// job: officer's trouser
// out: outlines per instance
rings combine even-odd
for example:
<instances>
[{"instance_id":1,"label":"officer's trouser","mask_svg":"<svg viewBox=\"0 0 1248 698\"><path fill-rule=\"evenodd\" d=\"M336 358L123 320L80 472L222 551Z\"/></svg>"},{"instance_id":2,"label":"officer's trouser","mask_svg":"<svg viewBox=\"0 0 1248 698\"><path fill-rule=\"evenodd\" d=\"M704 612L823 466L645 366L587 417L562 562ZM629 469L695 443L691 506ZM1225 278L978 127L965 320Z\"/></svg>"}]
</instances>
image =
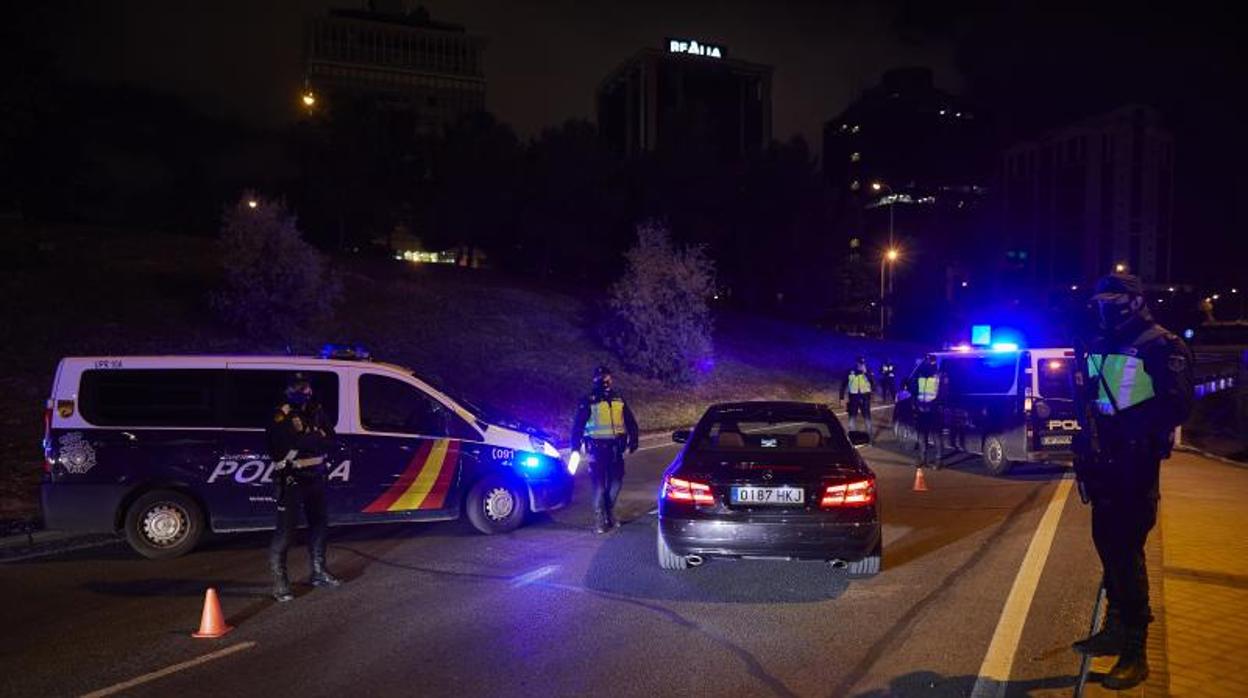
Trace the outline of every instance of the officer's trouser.
<instances>
[{"instance_id":1,"label":"officer's trouser","mask_svg":"<svg viewBox=\"0 0 1248 698\"><path fill-rule=\"evenodd\" d=\"M929 449L935 450L935 460L938 464L943 457L943 438L939 415L935 412L935 408L918 410L915 421L918 440L917 445L919 451L920 465L928 464L929 460Z\"/></svg>"},{"instance_id":2,"label":"officer's trouser","mask_svg":"<svg viewBox=\"0 0 1248 698\"><path fill-rule=\"evenodd\" d=\"M593 489L593 502L596 520L601 525L612 525L614 521L613 509L621 488L624 475L623 445L619 439L590 439L587 443L590 460L590 472Z\"/></svg>"},{"instance_id":3,"label":"officer's trouser","mask_svg":"<svg viewBox=\"0 0 1248 698\"><path fill-rule=\"evenodd\" d=\"M865 429L869 434L872 430L872 424L870 398L870 393L863 393L859 394L850 394L848 400L847 412L850 431L854 429L859 424L858 415L865 419Z\"/></svg>"},{"instance_id":4,"label":"officer's trouser","mask_svg":"<svg viewBox=\"0 0 1248 698\"><path fill-rule=\"evenodd\" d=\"M327 534L326 476L322 473L308 473L287 477L277 476L276 496L277 500L276 526L270 548L270 562L284 570L288 551L298 524L301 505L309 527L308 546L310 561L313 566L324 563Z\"/></svg>"},{"instance_id":5,"label":"officer's trouser","mask_svg":"<svg viewBox=\"0 0 1248 698\"><path fill-rule=\"evenodd\" d=\"M884 401L894 401L896 394L895 378L885 376L887 377L882 378L880 383L881 387L881 396Z\"/></svg>"},{"instance_id":6,"label":"officer's trouser","mask_svg":"<svg viewBox=\"0 0 1248 698\"><path fill-rule=\"evenodd\" d=\"M1119 613L1124 625L1130 628L1145 628L1151 619L1144 547L1149 533L1156 521L1157 500L1152 494L1133 494L1114 497L1094 497L1092 501L1092 533L1094 544L1103 567L1103 582L1106 589L1109 608Z\"/></svg>"}]
</instances>

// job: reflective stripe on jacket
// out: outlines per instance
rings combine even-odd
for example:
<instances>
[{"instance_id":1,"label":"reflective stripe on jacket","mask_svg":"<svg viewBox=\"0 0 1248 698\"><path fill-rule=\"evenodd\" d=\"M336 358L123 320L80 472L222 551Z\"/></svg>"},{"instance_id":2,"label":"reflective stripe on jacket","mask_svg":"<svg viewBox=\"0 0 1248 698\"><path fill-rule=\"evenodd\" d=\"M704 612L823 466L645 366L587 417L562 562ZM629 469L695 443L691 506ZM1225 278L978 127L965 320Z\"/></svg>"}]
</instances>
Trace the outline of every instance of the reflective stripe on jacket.
<instances>
[{"instance_id":1,"label":"reflective stripe on jacket","mask_svg":"<svg viewBox=\"0 0 1248 698\"><path fill-rule=\"evenodd\" d=\"M939 380L937 375L929 376L918 376L917 381L917 387L918 389L917 398L919 402L924 403L932 402L936 399L937 395Z\"/></svg>"},{"instance_id":2,"label":"reflective stripe on jacket","mask_svg":"<svg viewBox=\"0 0 1248 698\"><path fill-rule=\"evenodd\" d=\"M616 396L606 400L600 400L589 404L589 418L585 426L585 437L591 439L610 439L619 437L627 434L624 412L625 402Z\"/></svg>"},{"instance_id":3,"label":"reflective stripe on jacket","mask_svg":"<svg viewBox=\"0 0 1248 698\"><path fill-rule=\"evenodd\" d=\"M1137 357L1120 354L1104 354L1088 356L1088 366L1089 376L1096 381L1098 386L1096 402L1099 411L1103 414L1112 414L1140 404L1153 397L1155 393L1152 379L1145 369L1143 360ZM1099 380L1098 375L1104 375L1104 380Z\"/></svg>"}]
</instances>

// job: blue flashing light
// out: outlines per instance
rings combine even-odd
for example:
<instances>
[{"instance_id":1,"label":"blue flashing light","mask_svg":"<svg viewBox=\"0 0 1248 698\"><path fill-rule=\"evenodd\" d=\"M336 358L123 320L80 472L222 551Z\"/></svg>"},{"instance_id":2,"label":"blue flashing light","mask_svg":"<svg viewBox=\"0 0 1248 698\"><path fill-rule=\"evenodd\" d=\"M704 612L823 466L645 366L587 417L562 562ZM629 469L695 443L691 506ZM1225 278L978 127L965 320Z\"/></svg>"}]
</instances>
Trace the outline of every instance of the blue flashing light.
<instances>
[{"instance_id":1,"label":"blue flashing light","mask_svg":"<svg viewBox=\"0 0 1248 698\"><path fill-rule=\"evenodd\" d=\"M540 466L541 462L540 458L535 455L530 455L523 458L521 462L522 465L527 468L535 468Z\"/></svg>"},{"instance_id":2,"label":"blue flashing light","mask_svg":"<svg viewBox=\"0 0 1248 698\"><path fill-rule=\"evenodd\" d=\"M1189 328L1184 330L1183 335L1185 339L1190 340L1194 337L1194 330Z\"/></svg>"},{"instance_id":3,"label":"blue flashing light","mask_svg":"<svg viewBox=\"0 0 1248 698\"><path fill-rule=\"evenodd\" d=\"M986 346L991 344L992 330L991 325L973 325L971 329L971 344L977 346Z\"/></svg>"},{"instance_id":4,"label":"blue flashing light","mask_svg":"<svg viewBox=\"0 0 1248 698\"><path fill-rule=\"evenodd\" d=\"M995 352L1007 352L1018 351L1019 345L1014 342L998 342L991 345L991 350Z\"/></svg>"}]
</instances>

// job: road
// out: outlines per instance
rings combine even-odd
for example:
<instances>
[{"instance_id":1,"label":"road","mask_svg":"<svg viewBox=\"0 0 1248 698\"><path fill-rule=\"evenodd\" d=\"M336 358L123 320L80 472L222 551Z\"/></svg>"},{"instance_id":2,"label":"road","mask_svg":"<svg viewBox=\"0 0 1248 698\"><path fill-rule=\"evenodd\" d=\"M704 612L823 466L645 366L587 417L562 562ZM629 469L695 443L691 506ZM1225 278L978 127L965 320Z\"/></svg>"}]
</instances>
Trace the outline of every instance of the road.
<instances>
[{"instance_id":1,"label":"road","mask_svg":"<svg viewBox=\"0 0 1248 698\"><path fill-rule=\"evenodd\" d=\"M1080 668L1067 643L1086 632L1099 571L1089 539L1089 511L1063 483L1064 468L1025 465L1009 478L991 478L975 458L963 457L928 475L929 492L912 492L914 469L908 455L873 446L863 452L879 477L885 534L884 572L868 580L849 580L822 564L763 561L715 561L685 572L662 572L655 561L654 499L661 473L677 448L658 439L630 458L621 509L624 527L603 537L590 533L585 480L579 477L576 504L506 536L480 537L462 523L369 526L333 529L329 564L349 582L337 591L299 586L297 601L279 606L268 598L264 533L218 537L184 559L143 561L119 544L0 565L0 695L78 695L137 680L123 695L197 696L486 695L965 695L971 692L990 652L1008 674L1007 694L1070 695ZM206 587L217 587L233 632L218 640L191 640ZM1032 595L1026 582L1027 558L1040 573ZM1047 510L1057 525L1048 544L1041 521ZM292 572L305 570L306 555L292 552Z\"/></svg>"}]
</instances>

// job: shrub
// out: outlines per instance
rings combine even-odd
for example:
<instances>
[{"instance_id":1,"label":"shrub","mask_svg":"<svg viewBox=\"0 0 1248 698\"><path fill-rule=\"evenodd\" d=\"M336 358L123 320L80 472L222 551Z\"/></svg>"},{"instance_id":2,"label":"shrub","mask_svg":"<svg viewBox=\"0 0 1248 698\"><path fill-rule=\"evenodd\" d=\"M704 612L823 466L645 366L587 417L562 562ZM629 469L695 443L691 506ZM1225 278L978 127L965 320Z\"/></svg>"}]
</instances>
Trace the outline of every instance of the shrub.
<instances>
[{"instance_id":1,"label":"shrub","mask_svg":"<svg viewBox=\"0 0 1248 698\"><path fill-rule=\"evenodd\" d=\"M294 217L281 202L246 193L235 204L225 208L219 242L223 272L222 286L213 296L213 304L225 321L253 338L291 342L316 325L330 317L341 296L341 284L330 270L323 255L302 239Z\"/></svg>"},{"instance_id":2,"label":"shrub","mask_svg":"<svg viewBox=\"0 0 1248 698\"><path fill-rule=\"evenodd\" d=\"M627 367L672 384L690 383L700 368L709 365L712 352L712 321L707 301L714 292L714 266L701 246L678 248L672 244L668 231L661 223L649 222L637 226L637 244L626 253L627 268L623 276L612 286L609 299L611 320L605 333L606 343Z\"/></svg>"}]
</instances>

